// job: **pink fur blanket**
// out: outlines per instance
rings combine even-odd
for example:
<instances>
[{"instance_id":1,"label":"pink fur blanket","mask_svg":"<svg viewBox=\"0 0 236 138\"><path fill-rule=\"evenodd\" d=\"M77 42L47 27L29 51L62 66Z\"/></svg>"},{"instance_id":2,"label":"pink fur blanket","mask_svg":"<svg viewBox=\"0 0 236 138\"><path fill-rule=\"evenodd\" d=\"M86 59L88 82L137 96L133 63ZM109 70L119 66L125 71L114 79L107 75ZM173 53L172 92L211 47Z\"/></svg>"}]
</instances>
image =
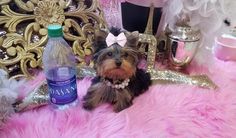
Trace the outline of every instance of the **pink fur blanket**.
<instances>
[{"instance_id":1,"label":"pink fur blanket","mask_svg":"<svg viewBox=\"0 0 236 138\"><path fill-rule=\"evenodd\" d=\"M105 104L99 107L95 110L91 112L86 111L81 108L81 103L76 107L63 111L54 110L49 106L19 114L15 114L11 118L0 130L0 137L3 138L109 138L176 138L232 138L236 136L236 63L224 62L218 61L207 70L201 67L195 67L190 69L191 73L207 73L215 82L220 88L216 91L204 89L198 87L185 85L164 85L158 84L154 85L144 94L135 99L133 105L129 108L119 113L114 113L109 105ZM90 84L90 79L85 79L78 82L78 93L81 99L82 98Z\"/></svg>"}]
</instances>

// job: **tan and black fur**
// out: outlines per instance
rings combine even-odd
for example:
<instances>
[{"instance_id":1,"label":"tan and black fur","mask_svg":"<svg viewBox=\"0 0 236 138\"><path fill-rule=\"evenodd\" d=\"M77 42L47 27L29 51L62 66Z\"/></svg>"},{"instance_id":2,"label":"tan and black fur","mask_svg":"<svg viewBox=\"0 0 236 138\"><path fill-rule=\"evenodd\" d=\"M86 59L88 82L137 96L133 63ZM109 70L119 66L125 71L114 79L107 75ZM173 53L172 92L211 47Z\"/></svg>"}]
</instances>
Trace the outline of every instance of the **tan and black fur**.
<instances>
[{"instance_id":1,"label":"tan and black fur","mask_svg":"<svg viewBox=\"0 0 236 138\"><path fill-rule=\"evenodd\" d=\"M108 48L105 41L107 34L105 31L99 31L95 33L95 37L94 48L95 52L94 57L95 67L97 71L97 76L92 80L92 84L83 99L83 107L88 110L91 110L103 103L108 103L112 104L115 112L118 112L132 105L132 101L135 96L137 96L147 90L151 83L150 75L141 69L137 69L138 59L138 52L137 48L138 38L138 32L126 33L127 41L125 46L123 47L116 43L109 47ZM123 89L116 89L106 85L103 80L109 80L110 82L117 83L121 82L128 78L130 79L129 85ZM110 32L114 35L118 35L121 31L118 29L112 28Z\"/></svg>"}]
</instances>

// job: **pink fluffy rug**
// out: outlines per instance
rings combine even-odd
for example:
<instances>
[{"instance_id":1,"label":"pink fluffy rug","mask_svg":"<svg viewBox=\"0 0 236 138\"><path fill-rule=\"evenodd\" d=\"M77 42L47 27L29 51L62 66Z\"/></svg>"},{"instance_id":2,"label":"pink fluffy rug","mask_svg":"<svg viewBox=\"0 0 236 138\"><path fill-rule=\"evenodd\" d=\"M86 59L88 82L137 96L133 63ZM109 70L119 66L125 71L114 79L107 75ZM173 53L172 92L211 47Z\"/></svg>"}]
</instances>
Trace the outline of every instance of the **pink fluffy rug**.
<instances>
[{"instance_id":1,"label":"pink fluffy rug","mask_svg":"<svg viewBox=\"0 0 236 138\"><path fill-rule=\"evenodd\" d=\"M64 111L60 111L54 110L49 106L19 114L15 114L11 118L0 130L0 137L3 138L109 138L182 138L232 138L236 136L236 63L226 63L219 61L208 70L208 74L217 84L220 87L218 91L208 90L193 86L181 85L163 85L157 84L153 86L144 94L135 99L133 106L119 113L114 113L109 105L106 104L101 106L92 112L88 112L81 108L81 102L77 107ZM90 79L85 79L78 82L78 92L81 98L85 93L90 84ZM199 67L190 69L192 74L206 72L206 69Z\"/></svg>"}]
</instances>

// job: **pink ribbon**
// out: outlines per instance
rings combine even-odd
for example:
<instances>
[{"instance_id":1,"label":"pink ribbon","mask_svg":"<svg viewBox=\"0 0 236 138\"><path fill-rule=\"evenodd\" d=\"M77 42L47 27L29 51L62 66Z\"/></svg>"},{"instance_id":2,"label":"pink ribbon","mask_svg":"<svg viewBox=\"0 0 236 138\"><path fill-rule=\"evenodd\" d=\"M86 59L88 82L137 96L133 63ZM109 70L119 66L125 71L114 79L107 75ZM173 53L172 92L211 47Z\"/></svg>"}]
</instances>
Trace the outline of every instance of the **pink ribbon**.
<instances>
[{"instance_id":1,"label":"pink ribbon","mask_svg":"<svg viewBox=\"0 0 236 138\"><path fill-rule=\"evenodd\" d=\"M106 42L108 47L114 44L114 43L118 43L121 47L124 47L127 41L127 39L124 33L121 33L117 36L115 36L111 33L110 32L106 38Z\"/></svg>"}]
</instances>

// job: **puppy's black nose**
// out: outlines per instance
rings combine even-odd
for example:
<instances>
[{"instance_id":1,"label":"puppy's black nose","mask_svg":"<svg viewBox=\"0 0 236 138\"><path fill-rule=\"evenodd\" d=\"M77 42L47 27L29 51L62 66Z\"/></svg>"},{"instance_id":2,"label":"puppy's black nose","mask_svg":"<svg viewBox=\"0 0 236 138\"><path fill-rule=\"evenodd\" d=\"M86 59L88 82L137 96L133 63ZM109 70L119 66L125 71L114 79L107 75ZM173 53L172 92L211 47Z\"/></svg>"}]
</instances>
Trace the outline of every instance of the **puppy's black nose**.
<instances>
[{"instance_id":1,"label":"puppy's black nose","mask_svg":"<svg viewBox=\"0 0 236 138\"><path fill-rule=\"evenodd\" d=\"M116 60L116 62L115 60L116 66L121 66L122 62L120 60Z\"/></svg>"}]
</instances>

